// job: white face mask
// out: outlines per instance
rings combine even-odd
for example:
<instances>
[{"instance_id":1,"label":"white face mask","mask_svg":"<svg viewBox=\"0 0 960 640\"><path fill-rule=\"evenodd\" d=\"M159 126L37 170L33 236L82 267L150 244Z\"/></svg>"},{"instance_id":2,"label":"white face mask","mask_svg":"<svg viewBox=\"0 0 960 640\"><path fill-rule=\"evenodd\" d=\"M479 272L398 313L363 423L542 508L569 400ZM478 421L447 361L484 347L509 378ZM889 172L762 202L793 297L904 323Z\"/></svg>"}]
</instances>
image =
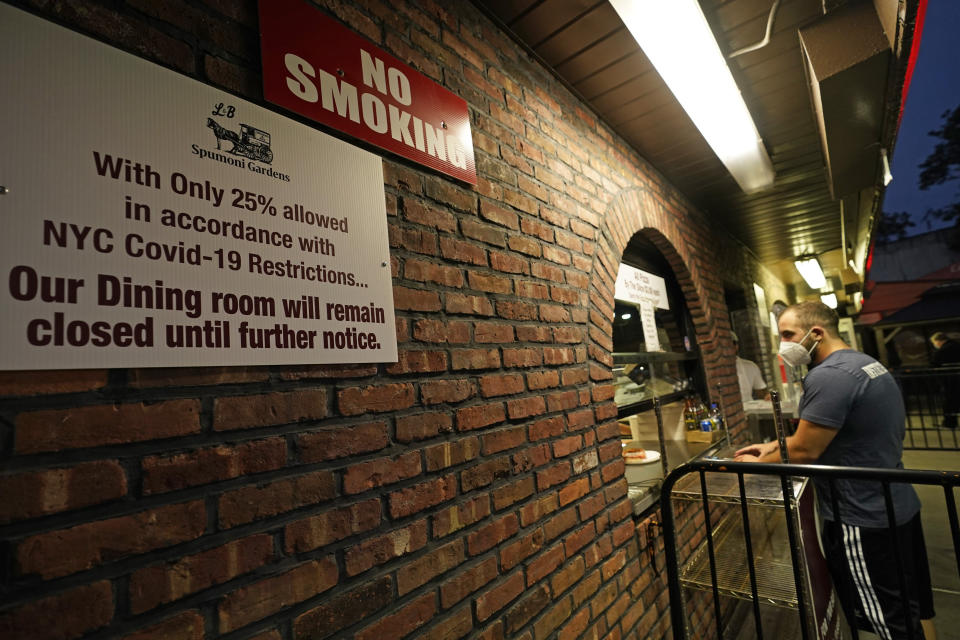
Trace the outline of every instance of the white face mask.
<instances>
[{"instance_id":1,"label":"white face mask","mask_svg":"<svg viewBox=\"0 0 960 640\"><path fill-rule=\"evenodd\" d=\"M809 330L806 335L802 338L800 342L787 342L781 341L778 353L783 358L784 362L793 367L810 364L811 360L811 355L819 343L814 342L813 346L808 350L802 346L802 342L811 334Z\"/></svg>"}]
</instances>

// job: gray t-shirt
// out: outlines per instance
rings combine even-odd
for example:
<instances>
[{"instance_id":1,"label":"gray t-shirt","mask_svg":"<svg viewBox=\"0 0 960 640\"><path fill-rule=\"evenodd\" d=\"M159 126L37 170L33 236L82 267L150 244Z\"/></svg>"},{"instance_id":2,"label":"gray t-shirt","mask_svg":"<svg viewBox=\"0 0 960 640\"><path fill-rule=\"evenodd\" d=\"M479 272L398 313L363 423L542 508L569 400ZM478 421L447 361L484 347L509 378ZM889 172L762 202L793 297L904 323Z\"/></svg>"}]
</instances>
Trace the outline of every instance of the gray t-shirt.
<instances>
[{"instance_id":1,"label":"gray t-shirt","mask_svg":"<svg viewBox=\"0 0 960 640\"><path fill-rule=\"evenodd\" d=\"M861 467L902 468L902 454L905 429L905 410L901 392L894 378L884 366L871 357L850 348L831 353L823 362L811 368L804 382L804 393L799 406L799 418L827 427L837 429L837 433L818 460L816 464ZM888 527L884 495L880 481L836 480L843 523L859 526L874 527ZM897 525L906 522L920 510L920 502L911 484L890 483ZM815 479L822 518L830 520L834 519L827 479Z\"/></svg>"}]
</instances>

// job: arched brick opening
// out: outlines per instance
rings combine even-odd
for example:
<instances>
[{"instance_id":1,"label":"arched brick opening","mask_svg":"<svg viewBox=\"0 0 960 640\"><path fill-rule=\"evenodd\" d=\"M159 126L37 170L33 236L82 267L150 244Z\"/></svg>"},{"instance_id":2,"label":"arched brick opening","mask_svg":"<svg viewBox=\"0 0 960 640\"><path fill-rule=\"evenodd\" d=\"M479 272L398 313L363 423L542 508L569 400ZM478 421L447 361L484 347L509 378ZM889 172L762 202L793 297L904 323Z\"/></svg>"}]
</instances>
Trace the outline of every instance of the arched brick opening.
<instances>
[{"instance_id":1,"label":"arched brick opening","mask_svg":"<svg viewBox=\"0 0 960 640\"><path fill-rule=\"evenodd\" d=\"M719 341L719 335L729 333L717 325L728 325L725 315L716 311L723 309L723 292L715 273L708 283L704 274L712 271L698 251L710 241L705 231L700 237L690 230L702 226L689 219L694 214L679 208L667 208L646 188L635 188L622 191L608 205L597 235L597 248L590 280L590 300L588 354L590 358L590 374L593 382L611 381L613 360L612 327L614 311L614 286L621 257L631 237L640 232L657 247L669 263L681 287L695 326L697 341L700 347L711 396L716 393L716 384L720 384L725 399L736 390L735 368L723 366L724 354L732 355L732 346L728 340Z\"/></svg>"}]
</instances>

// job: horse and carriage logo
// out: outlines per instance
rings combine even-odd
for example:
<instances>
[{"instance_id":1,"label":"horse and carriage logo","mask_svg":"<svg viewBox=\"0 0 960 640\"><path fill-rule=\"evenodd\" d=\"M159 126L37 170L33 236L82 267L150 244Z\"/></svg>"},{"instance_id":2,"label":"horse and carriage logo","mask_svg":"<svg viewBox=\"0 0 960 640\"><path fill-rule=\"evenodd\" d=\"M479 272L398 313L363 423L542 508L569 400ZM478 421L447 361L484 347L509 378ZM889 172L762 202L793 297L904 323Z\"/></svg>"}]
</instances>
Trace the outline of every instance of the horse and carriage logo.
<instances>
[{"instance_id":1,"label":"horse and carriage logo","mask_svg":"<svg viewBox=\"0 0 960 640\"><path fill-rule=\"evenodd\" d=\"M270 147L270 134L266 132L246 124L240 124L240 133L235 132L220 125L213 118L207 117L207 127L212 129L217 141L217 149L221 150L221 143L226 140L232 144L232 148L225 150L229 153L242 156L268 164L272 163L274 155Z\"/></svg>"}]
</instances>

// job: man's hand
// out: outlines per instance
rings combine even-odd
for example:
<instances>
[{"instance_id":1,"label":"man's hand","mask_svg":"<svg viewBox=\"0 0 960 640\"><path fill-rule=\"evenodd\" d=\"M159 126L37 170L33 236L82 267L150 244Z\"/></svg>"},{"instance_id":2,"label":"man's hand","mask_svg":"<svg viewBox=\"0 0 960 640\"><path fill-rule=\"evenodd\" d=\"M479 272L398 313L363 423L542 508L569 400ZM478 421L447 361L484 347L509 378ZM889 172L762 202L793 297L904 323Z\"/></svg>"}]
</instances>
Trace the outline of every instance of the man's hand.
<instances>
[{"instance_id":1,"label":"man's hand","mask_svg":"<svg viewBox=\"0 0 960 640\"><path fill-rule=\"evenodd\" d=\"M735 452L734 461L741 462L757 462L759 458L777 450L778 444L775 440L767 443L749 445Z\"/></svg>"}]
</instances>

